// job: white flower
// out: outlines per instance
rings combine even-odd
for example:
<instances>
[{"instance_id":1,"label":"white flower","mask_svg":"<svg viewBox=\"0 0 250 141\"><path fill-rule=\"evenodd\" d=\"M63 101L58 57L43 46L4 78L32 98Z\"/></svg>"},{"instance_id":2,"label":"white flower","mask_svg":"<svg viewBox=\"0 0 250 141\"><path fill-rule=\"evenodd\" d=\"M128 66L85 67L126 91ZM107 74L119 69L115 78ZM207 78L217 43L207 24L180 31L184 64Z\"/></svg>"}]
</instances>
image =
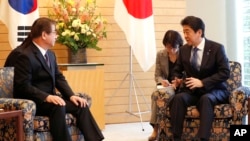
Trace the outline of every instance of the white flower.
<instances>
[{"instance_id":1,"label":"white flower","mask_svg":"<svg viewBox=\"0 0 250 141\"><path fill-rule=\"evenodd\" d=\"M62 36L66 36L66 32L62 32L61 36L62 34Z\"/></svg>"},{"instance_id":2,"label":"white flower","mask_svg":"<svg viewBox=\"0 0 250 141\"><path fill-rule=\"evenodd\" d=\"M75 19L77 20L73 20L72 25L72 27L78 27L82 24L81 23L80 19Z\"/></svg>"},{"instance_id":3,"label":"white flower","mask_svg":"<svg viewBox=\"0 0 250 141\"><path fill-rule=\"evenodd\" d=\"M65 36L70 35L70 30L66 29L63 33L62 31L62 36Z\"/></svg>"},{"instance_id":4,"label":"white flower","mask_svg":"<svg viewBox=\"0 0 250 141\"><path fill-rule=\"evenodd\" d=\"M91 35L91 32L89 31L85 34L90 35Z\"/></svg>"},{"instance_id":5,"label":"white flower","mask_svg":"<svg viewBox=\"0 0 250 141\"><path fill-rule=\"evenodd\" d=\"M71 9L74 14L76 12L76 8L74 7Z\"/></svg>"},{"instance_id":6,"label":"white flower","mask_svg":"<svg viewBox=\"0 0 250 141\"><path fill-rule=\"evenodd\" d=\"M84 27L88 32L90 28L87 24L84 24Z\"/></svg>"},{"instance_id":7,"label":"white flower","mask_svg":"<svg viewBox=\"0 0 250 141\"><path fill-rule=\"evenodd\" d=\"M77 34L76 35L75 33L74 38L77 42L78 40L79 42L79 38Z\"/></svg>"},{"instance_id":8,"label":"white flower","mask_svg":"<svg viewBox=\"0 0 250 141\"><path fill-rule=\"evenodd\" d=\"M81 33L84 34L86 33L86 29L85 28L81 28Z\"/></svg>"},{"instance_id":9,"label":"white flower","mask_svg":"<svg viewBox=\"0 0 250 141\"><path fill-rule=\"evenodd\" d=\"M81 6L79 9L79 12L83 12L84 11L84 7Z\"/></svg>"},{"instance_id":10,"label":"white flower","mask_svg":"<svg viewBox=\"0 0 250 141\"><path fill-rule=\"evenodd\" d=\"M71 34L69 35L74 36L75 34L75 32L73 31L69 33Z\"/></svg>"}]
</instances>

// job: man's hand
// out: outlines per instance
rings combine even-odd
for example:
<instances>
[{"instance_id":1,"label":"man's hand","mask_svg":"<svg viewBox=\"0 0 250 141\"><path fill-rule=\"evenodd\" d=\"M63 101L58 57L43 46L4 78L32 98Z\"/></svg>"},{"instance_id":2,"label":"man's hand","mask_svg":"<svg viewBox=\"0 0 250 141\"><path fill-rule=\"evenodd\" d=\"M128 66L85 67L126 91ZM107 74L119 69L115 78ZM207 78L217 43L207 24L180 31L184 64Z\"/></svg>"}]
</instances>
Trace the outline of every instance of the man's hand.
<instances>
[{"instance_id":1,"label":"man's hand","mask_svg":"<svg viewBox=\"0 0 250 141\"><path fill-rule=\"evenodd\" d=\"M73 96L70 97L70 101L74 103L76 106L85 107L86 107L87 104L88 106L87 100L78 96L73 95Z\"/></svg>"},{"instance_id":2,"label":"man's hand","mask_svg":"<svg viewBox=\"0 0 250 141\"><path fill-rule=\"evenodd\" d=\"M172 86L174 87L175 90L178 86L179 87L183 80L176 77L174 78L176 79L172 80L171 84L172 82Z\"/></svg>"},{"instance_id":3,"label":"man's hand","mask_svg":"<svg viewBox=\"0 0 250 141\"><path fill-rule=\"evenodd\" d=\"M196 78L190 77L188 78L186 78L186 83L185 81L186 87L187 87L192 90L192 89L199 88L203 87L203 85L202 81Z\"/></svg>"},{"instance_id":4,"label":"man's hand","mask_svg":"<svg viewBox=\"0 0 250 141\"><path fill-rule=\"evenodd\" d=\"M65 106L66 104L64 100L60 97L55 95L50 95L46 97L46 102L55 104L56 105Z\"/></svg>"}]
</instances>

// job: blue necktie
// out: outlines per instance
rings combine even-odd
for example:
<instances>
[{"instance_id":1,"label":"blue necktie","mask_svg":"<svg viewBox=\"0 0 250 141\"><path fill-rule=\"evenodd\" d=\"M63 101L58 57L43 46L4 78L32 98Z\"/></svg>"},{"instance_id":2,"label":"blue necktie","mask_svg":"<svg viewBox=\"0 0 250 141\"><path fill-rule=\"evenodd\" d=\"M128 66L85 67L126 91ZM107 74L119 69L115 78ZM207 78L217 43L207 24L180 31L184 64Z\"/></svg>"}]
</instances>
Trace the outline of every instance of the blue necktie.
<instances>
[{"instance_id":1,"label":"blue necktie","mask_svg":"<svg viewBox=\"0 0 250 141\"><path fill-rule=\"evenodd\" d=\"M194 70L198 71L199 69L198 70L198 65L197 58L198 58L197 54L198 48L196 47L194 48L193 49L193 55L191 59L191 66L192 66Z\"/></svg>"},{"instance_id":2,"label":"blue necktie","mask_svg":"<svg viewBox=\"0 0 250 141\"><path fill-rule=\"evenodd\" d=\"M49 58L47 53L43 56L45 56L45 59L48 66L50 69L50 63Z\"/></svg>"}]
</instances>

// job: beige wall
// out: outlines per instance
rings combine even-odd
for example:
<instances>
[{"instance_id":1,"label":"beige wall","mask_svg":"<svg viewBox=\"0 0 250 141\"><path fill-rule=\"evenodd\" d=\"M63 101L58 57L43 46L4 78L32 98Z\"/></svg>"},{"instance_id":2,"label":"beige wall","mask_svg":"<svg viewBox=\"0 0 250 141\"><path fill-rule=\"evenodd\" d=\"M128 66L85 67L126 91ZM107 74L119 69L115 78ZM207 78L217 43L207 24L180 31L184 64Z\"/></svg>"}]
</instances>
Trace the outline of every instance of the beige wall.
<instances>
[{"instance_id":1,"label":"beige wall","mask_svg":"<svg viewBox=\"0 0 250 141\"><path fill-rule=\"evenodd\" d=\"M115 0L97 0L99 8L98 11L100 11L104 17L108 20L109 24L107 30L108 37L107 40L100 41L98 45L104 49L102 51L88 50L88 62L96 62L106 64L102 67L104 70L104 86L105 108L105 119L106 123L116 123L127 122L140 121L140 118L136 117L125 112L125 111L129 110L129 77L123 82L119 90L117 89L125 77L129 72L129 46L125 38L124 34L114 20L113 15L114 4ZM181 27L178 22L185 16L186 0L153 0L153 8L155 23L155 32L156 36L157 50L163 48L162 43L162 38L166 30L173 29L181 32ZM136 90L138 96L139 106L142 111L147 111L150 106L150 96L154 88L155 84L153 80L154 72L154 66L147 72L144 73L133 56L133 61L132 65L133 71L133 75L138 86ZM0 66L3 66L5 60L11 49L9 45L7 37L8 31L6 27L0 22ZM58 59L58 63L67 63L67 50L62 46L56 45L53 50L55 51ZM38 0L40 16L47 16L47 10L51 5L51 0ZM131 110L137 112L137 108L135 102L134 91L132 91L132 103ZM143 121L148 121L151 113L146 113L142 115ZM144 100L143 95L145 97L146 103Z\"/></svg>"}]
</instances>

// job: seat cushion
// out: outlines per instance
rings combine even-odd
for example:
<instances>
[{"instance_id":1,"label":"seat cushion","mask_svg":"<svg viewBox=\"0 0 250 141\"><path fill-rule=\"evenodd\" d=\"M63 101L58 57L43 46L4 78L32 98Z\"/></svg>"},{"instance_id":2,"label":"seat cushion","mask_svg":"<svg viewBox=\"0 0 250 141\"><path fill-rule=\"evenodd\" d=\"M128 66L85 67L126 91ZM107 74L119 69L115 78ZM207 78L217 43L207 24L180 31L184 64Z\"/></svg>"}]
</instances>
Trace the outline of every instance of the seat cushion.
<instances>
[{"instance_id":1,"label":"seat cushion","mask_svg":"<svg viewBox=\"0 0 250 141\"><path fill-rule=\"evenodd\" d=\"M230 130L229 128L217 127L219 128L215 127L217 128L212 128L211 133L210 140L213 141L229 141L230 139ZM197 135L198 129L197 127L184 127L183 131L182 138L188 141L195 140L193 141L197 141L200 139L195 135ZM164 127L160 133L159 131L158 140L162 141L171 141L173 135L172 134L172 128L166 127L165 129Z\"/></svg>"},{"instance_id":2,"label":"seat cushion","mask_svg":"<svg viewBox=\"0 0 250 141\"><path fill-rule=\"evenodd\" d=\"M221 141L219 140L225 141L223 140L227 141L229 139L230 127L231 123L232 125L232 118L228 118L220 119L218 118L213 121L213 125L212 126L210 139L212 140ZM183 135L181 136L187 140L198 140L196 137L200 124L200 120L197 118L185 118L184 122ZM172 130L170 122L170 118L164 118L159 121L159 124L160 132L158 132L159 141L160 140L168 140L172 138Z\"/></svg>"},{"instance_id":3,"label":"seat cushion","mask_svg":"<svg viewBox=\"0 0 250 141\"><path fill-rule=\"evenodd\" d=\"M49 117L45 116L35 116L34 121L34 130L36 131L45 132L49 131L50 127L49 122ZM71 114L66 114L65 118L66 120L66 124L69 126L76 126L76 118Z\"/></svg>"},{"instance_id":4,"label":"seat cushion","mask_svg":"<svg viewBox=\"0 0 250 141\"><path fill-rule=\"evenodd\" d=\"M233 115L233 109L230 104L218 104L220 105L216 105L214 108L215 119L216 118L231 118ZM191 106L187 108L187 111L186 118L199 118L199 113L197 108L195 107L197 106ZM169 117L170 117L169 107L167 107L166 116Z\"/></svg>"}]
</instances>

